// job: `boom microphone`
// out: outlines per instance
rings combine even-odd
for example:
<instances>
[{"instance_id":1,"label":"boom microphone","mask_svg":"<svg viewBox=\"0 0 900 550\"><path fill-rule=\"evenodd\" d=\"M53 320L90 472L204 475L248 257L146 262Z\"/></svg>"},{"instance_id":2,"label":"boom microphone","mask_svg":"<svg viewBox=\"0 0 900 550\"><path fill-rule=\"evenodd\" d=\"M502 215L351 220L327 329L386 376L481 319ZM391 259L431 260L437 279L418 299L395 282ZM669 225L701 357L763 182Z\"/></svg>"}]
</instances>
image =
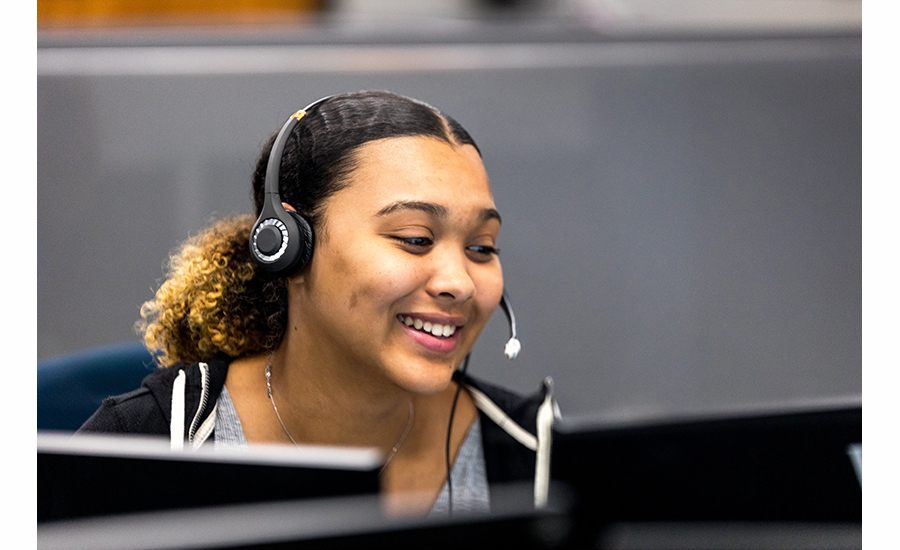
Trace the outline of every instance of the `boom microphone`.
<instances>
[{"instance_id":1,"label":"boom microphone","mask_svg":"<svg viewBox=\"0 0 900 550\"><path fill-rule=\"evenodd\" d=\"M504 353L508 359L512 360L516 358L521 349L521 344L517 337L516 323L515 316L508 294L504 290L499 304L507 318L510 330L510 338L506 344L504 349Z\"/></svg>"}]
</instances>

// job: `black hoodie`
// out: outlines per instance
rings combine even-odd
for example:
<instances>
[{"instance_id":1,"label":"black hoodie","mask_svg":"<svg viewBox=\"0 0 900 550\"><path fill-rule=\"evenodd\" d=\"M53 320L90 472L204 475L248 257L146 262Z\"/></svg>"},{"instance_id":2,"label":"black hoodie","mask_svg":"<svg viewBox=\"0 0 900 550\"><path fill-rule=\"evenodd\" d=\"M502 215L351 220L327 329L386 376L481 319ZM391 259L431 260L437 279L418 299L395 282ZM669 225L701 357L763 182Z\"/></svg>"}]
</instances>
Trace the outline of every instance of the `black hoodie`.
<instances>
[{"instance_id":1,"label":"black hoodie","mask_svg":"<svg viewBox=\"0 0 900 550\"><path fill-rule=\"evenodd\" d=\"M534 395L522 396L457 372L454 379L468 389L479 410L488 484L528 481L536 482L535 503L539 506L545 501L549 474L550 426L556 407L552 400L552 382L548 377ZM178 432L171 425L173 397L183 398L184 414L183 439L192 445L202 445L211 433L198 428L205 424L211 427L214 420L210 415L225 383L229 362L225 360L212 360L207 363L177 364L156 371L145 378L140 389L105 399L100 408L87 420L77 433L103 433L157 435L178 438ZM184 372L184 393L172 391L181 372ZM544 426L538 431L539 412ZM542 454L543 459L538 462L536 454Z\"/></svg>"}]
</instances>

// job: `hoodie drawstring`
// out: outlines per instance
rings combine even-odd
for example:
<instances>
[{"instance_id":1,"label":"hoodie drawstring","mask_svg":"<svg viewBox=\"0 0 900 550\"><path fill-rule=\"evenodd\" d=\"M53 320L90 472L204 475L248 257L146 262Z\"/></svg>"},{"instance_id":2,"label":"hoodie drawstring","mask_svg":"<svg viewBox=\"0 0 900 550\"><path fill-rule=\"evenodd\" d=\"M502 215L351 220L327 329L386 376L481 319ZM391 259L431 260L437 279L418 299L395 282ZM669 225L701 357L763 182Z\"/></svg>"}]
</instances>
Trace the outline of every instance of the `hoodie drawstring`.
<instances>
[{"instance_id":1,"label":"hoodie drawstring","mask_svg":"<svg viewBox=\"0 0 900 550\"><path fill-rule=\"evenodd\" d=\"M173 384L173 388L170 421L170 444L171 450L176 451L183 450L184 444L184 427L185 387L186 377L184 371L180 370Z\"/></svg>"},{"instance_id":2,"label":"hoodie drawstring","mask_svg":"<svg viewBox=\"0 0 900 550\"><path fill-rule=\"evenodd\" d=\"M483 393L467 384L466 388L470 393L477 408L492 420L497 425L520 443L531 450L536 451L538 447L537 438L519 425L514 421L498 406L494 403Z\"/></svg>"},{"instance_id":3,"label":"hoodie drawstring","mask_svg":"<svg viewBox=\"0 0 900 550\"><path fill-rule=\"evenodd\" d=\"M547 377L544 382L546 390L544 401L539 407L537 415L537 442L534 493L534 502L537 509L546 507L549 493L550 475L550 464L552 437L552 426L555 418L554 409L555 403L553 399L553 378Z\"/></svg>"},{"instance_id":4,"label":"hoodie drawstring","mask_svg":"<svg viewBox=\"0 0 900 550\"><path fill-rule=\"evenodd\" d=\"M188 434L188 441L191 445L191 449L195 450L199 448L202 443L206 441L214 430L217 404L203 423L198 426L199 420L208 403L209 393L209 366L205 363L199 363L202 391L200 404L192 419L190 430ZM184 438L186 376L184 370L180 370L173 384L170 421L170 446L172 450L179 451L184 450Z\"/></svg>"},{"instance_id":5,"label":"hoodie drawstring","mask_svg":"<svg viewBox=\"0 0 900 550\"><path fill-rule=\"evenodd\" d=\"M547 377L544 381L546 391L544 399L537 412L537 436L531 434L515 422L498 406L483 393L469 385L466 386L478 409L491 419L497 425L524 446L536 452L534 496L534 504L537 509L546 507L549 495L550 473L550 461L552 438L552 427L554 420L558 416L558 407L553 399L553 378Z\"/></svg>"}]
</instances>

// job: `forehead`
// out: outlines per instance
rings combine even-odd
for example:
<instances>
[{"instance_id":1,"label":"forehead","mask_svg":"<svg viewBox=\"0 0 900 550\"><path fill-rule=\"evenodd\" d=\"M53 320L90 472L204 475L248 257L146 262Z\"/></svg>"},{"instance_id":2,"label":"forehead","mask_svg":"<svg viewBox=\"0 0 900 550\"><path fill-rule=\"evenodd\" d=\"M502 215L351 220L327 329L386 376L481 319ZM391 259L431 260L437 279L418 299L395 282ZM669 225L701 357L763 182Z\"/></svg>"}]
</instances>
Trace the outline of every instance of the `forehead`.
<instances>
[{"instance_id":1,"label":"forehead","mask_svg":"<svg viewBox=\"0 0 900 550\"><path fill-rule=\"evenodd\" d=\"M390 138L369 142L360 147L355 154L354 169L347 180L348 186L333 196L335 204L346 201L373 213L398 200L424 201L442 205L451 210L494 207L488 177L478 152L470 145L457 146L432 137L415 136Z\"/></svg>"}]
</instances>

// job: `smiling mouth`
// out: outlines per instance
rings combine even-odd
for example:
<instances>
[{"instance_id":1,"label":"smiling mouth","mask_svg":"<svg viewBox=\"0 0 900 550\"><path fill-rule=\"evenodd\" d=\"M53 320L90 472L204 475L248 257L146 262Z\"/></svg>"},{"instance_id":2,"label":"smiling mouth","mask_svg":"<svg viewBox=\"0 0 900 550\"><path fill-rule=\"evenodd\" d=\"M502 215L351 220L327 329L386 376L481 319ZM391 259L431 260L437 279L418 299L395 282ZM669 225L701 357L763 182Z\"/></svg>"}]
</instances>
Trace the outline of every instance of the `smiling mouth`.
<instances>
[{"instance_id":1,"label":"smiling mouth","mask_svg":"<svg viewBox=\"0 0 900 550\"><path fill-rule=\"evenodd\" d=\"M416 330L433 336L439 338L450 338L455 332L457 327L453 325L444 325L430 322L410 316L398 315L397 317L399 321L407 326Z\"/></svg>"}]
</instances>

